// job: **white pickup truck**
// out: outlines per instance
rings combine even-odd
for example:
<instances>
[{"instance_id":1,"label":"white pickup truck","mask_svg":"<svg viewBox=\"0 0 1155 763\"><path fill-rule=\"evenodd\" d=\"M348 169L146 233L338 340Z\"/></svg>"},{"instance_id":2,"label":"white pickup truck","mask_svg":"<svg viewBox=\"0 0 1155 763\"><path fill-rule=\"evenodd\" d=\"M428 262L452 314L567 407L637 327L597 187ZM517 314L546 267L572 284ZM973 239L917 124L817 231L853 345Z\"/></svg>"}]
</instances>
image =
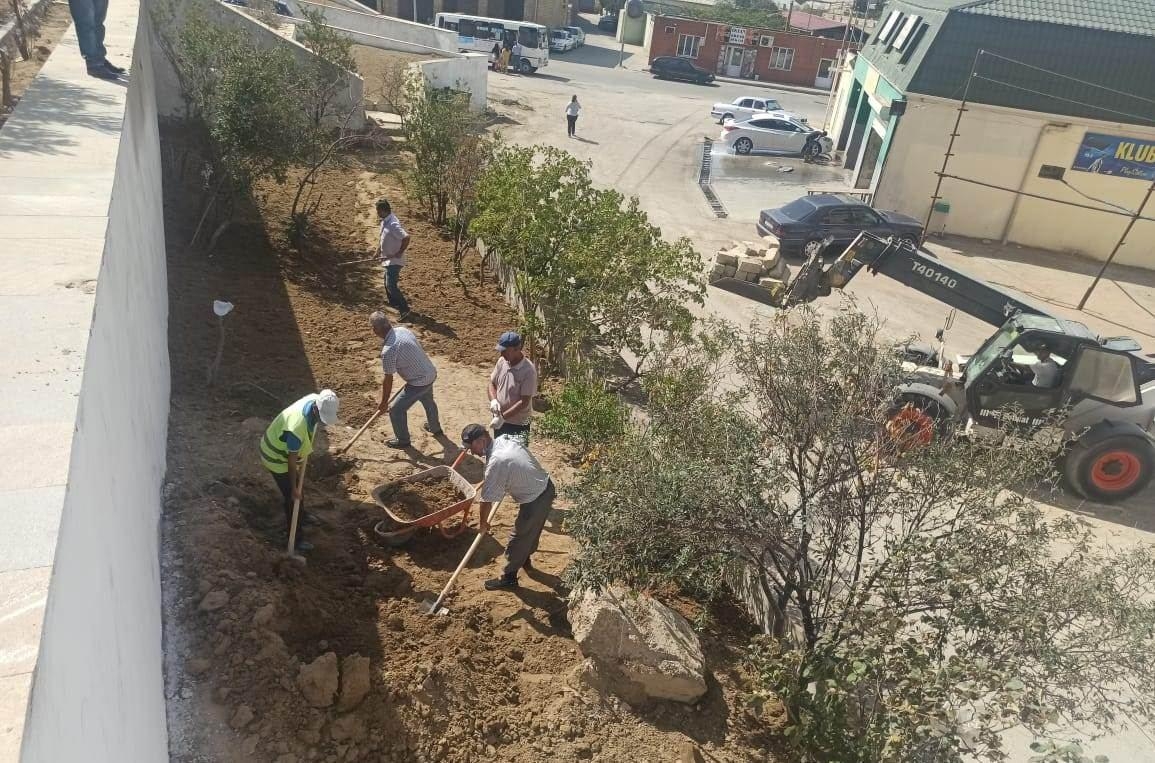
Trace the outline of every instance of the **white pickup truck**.
<instances>
[{"instance_id":1,"label":"white pickup truck","mask_svg":"<svg viewBox=\"0 0 1155 763\"><path fill-rule=\"evenodd\" d=\"M758 97L743 97L736 98L730 103L714 103L710 113L721 124L730 119L738 121L743 121L757 114L770 111L779 111L783 110L779 102L773 99Z\"/></svg>"}]
</instances>

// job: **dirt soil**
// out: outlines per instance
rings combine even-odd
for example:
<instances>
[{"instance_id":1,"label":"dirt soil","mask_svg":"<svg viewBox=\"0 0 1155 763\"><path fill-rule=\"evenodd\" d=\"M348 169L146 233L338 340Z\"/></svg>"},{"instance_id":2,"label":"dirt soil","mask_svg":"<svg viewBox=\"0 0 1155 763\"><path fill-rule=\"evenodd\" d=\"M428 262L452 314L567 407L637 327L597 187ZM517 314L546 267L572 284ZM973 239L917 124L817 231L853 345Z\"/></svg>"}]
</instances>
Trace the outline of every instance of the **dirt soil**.
<instances>
[{"instance_id":1,"label":"dirt soil","mask_svg":"<svg viewBox=\"0 0 1155 763\"><path fill-rule=\"evenodd\" d=\"M450 505L462 499L456 487L447 479L401 483L392 488L381 492L380 497L389 510L399 519L411 521L418 519Z\"/></svg>"},{"instance_id":2,"label":"dirt soil","mask_svg":"<svg viewBox=\"0 0 1155 763\"><path fill-rule=\"evenodd\" d=\"M470 528L449 539L437 530L422 530L401 547L379 545L371 528L385 515L370 498L373 487L457 457L455 441L424 432L420 405L410 411L414 447L403 451L387 449L388 423L372 427L344 457L325 455L326 439L343 444L376 407L380 384L379 341L368 328L369 311L383 307L379 268L336 268L337 263L368 256L376 237L372 199L387 195L414 238L401 283L418 315L413 325L439 370L435 392L447 433L488 418L486 384L496 336L517 323L494 286L469 277L464 288L451 275L449 246L407 203L396 178L385 172L403 165L397 154L365 153L324 174L311 239L299 252L287 243L283 230L291 189L263 188L263 223L241 223L225 234L213 255L187 247L198 214L194 169L182 180L169 171L165 183L169 276L172 400L162 552L168 709L172 759L180 763L347 761L674 761L699 753L705 760L770 760L760 726L744 711L738 664L751 627L734 613L716 613L702 640L711 674L709 694L695 707L664 703L642 709L590 693L571 679L581 660L566 619L567 590L561 578L572 544L564 532L565 504L560 501L534 558L536 569L516 592L486 593L481 582L496 575L515 510L502 505L490 535L460 578L443 617L425 614L420 602L436 597L476 535ZM304 504L322 523L302 530L315 547L304 565L284 557L285 527L279 496L257 460L257 442L269 420L286 404L324 386L341 395L341 424L327 429L308 468ZM204 384L219 334L212 300L227 299L237 307L224 321L225 352L215 386ZM560 448L534 437L533 451L562 487L573 478ZM473 483L481 478L482 464L469 457L459 469ZM165 157L176 157L173 132L164 130Z\"/></svg>"},{"instance_id":3,"label":"dirt soil","mask_svg":"<svg viewBox=\"0 0 1155 763\"><path fill-rule=\"evenodd\" d=\"M0 106L0 126L1 128L18 103L20 98L37 75L72 22L67 3L61 2L52 2L36 23L36 31L29 43L31 55L28 60L15 60L12 65L11 85L12 101L9 107ZM0 12L0 23L4 22L4 12Z\"/></svg>"}]
</instances>

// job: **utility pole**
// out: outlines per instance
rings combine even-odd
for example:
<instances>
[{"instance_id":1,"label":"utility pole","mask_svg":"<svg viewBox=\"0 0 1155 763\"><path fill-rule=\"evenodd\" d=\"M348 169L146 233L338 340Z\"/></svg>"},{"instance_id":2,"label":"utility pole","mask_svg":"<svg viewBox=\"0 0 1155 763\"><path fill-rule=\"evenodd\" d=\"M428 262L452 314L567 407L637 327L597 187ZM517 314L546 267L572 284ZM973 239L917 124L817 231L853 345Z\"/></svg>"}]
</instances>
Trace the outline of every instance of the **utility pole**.
<instances>
[{"instance_id":1,"label":"utility pole","mask_svg":"<svg viewBox=\"0 0 1155 763\"><path fill-rule=\"evenodd\" d=\"M1134 225L1142 215L1144 210L1155 191L1155 180L1153 180L1143 199L1130 218L1127 225L1110 254L1101 267L1092 283L1088 288L1076 308L1082 310L1107 269L1125 242Z\"/></svg>"},{"instance_id":2,"label":"utility pole","mask_svg":"<svg viewBox=\"0 0 1155 763\"><path fill-rule=\"evenodd\" d=\"M953 154L953 148L955 141L958 136L962 118L967 109L970 87L974 79L979 59L984 53L984 49L979 49L976 53L970 70L967 76L966 84L955 121L944 156L941 170L937 174L937 180L935 188L923 227L922 240L919 245L924 244L929 235L929 226L936 202L940 200L941 188L950 159Z\"/></svg>"}]
</instances>

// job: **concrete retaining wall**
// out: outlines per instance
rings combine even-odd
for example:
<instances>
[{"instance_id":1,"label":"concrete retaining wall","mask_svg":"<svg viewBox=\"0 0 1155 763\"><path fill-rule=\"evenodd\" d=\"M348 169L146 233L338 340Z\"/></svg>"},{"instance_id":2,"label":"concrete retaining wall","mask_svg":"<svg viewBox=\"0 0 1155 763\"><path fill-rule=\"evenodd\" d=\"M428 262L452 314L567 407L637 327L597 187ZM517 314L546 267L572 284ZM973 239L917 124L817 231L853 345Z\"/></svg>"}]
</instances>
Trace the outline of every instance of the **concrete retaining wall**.
<instances>
[{"instance_id":1,"label":"concrete retaining wall","mask_svg":"<svg viewBox=\"0 0 1155 763\"><path fill-rule=\"evenodd\" d=\"M113 62L132 66L129 83L111 83L87 77L73 30L66 34L0 134L0 344L0 384L8 411L0 423L0 636L3 640L0 717L0 760L30 763L167 761L168 757L163 677L158 534L168 417L167 295L159 146L149 34L136 0L122 0L109 6L106 41Z\"/></svg>"},{"instance_id":2,"label":"concrete retaining wall","mask_svg":"<svg viewBox=\"0 0 1155 763\"><path fill-rule=\"evenodd\" d=\"M429 86L436 88L447 88L470 92L470 109L479 112L484 111L487 104L488 56L480 53L466 53L459 58L434 60L419 62L411 65L419 70Z\"/></svg>"},{"instance_id":3,"label":"concrete retaining wall","mask_svg":"<svg viewBox=\"0 0 1155 763\"><path fill-rule=\"evenodd\" d=\"M301 15L298 10L320 11L327 24L335 28L368 35L389 40L396 46L387 49L421 53L439 52L458 53L458 42L456 33L431 26L382 15L368 11L358 11L301 0L292 0L289 4L295 15ZM372 41L362 44L373 45Z\"/></svg>"},{"instance_id":4,"label":"concrete retaining wall","mask_svg":"<svg viewBox=\"0 0 1155 763\"><path fill-rule=\"evenodd\" d=\"M298 42L281 34L234 7L212 0L185 0L179 7L183 9L196 6L212 22L240 29L259 47L286 46L298 61L313 60L314 54ZM153 51L154 65L157 75L157 93L158 111L163 116L184 116L184 106L177 78L171 64L159 47L154 45ZM346 113L349 108L362 106L364 86L362 78L354 73L346 73L347 88L344 94L333 102L338 113ZM364 112L359 107L345 126L352 131L364 127ZM335 118L333 126L337 126L341 120Z\"/></svg>"}]
</instances>

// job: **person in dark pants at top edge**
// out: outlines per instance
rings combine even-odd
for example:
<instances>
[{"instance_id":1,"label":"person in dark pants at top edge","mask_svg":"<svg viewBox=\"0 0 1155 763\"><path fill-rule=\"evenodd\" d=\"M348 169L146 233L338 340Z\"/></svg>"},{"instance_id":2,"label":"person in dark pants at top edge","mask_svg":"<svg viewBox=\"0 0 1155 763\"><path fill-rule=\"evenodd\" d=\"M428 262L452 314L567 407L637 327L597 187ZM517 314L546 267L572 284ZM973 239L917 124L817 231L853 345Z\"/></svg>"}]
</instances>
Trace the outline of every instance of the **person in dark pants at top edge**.
<instances>
[{"instance_id":1,"label":"person in dark pants at top edge","mask_svg":"<svg viewBox=\"0 0 1155 763\"><path fill-rule=\"evenodd\" d=\"M260 442L260 455L262 464L271 474L282 495L287 531L290 534L294 503L302 497L298 491L299 473L313 449L318 422L328 425L336 423L340 400L332 390L325 389L318 393L311 393L296 401L282 411L270 424ZM312 551L313 546L304 540L300 525L295 540L296 552ZM314 516L306 514L301 506L298 525L319 523Z\"/></svg>"},{"instance_id":2,"label":"person in dark pants at top edge","mask_svg":"<svg viewBox=\"0 0 1155 763\"><path fill-rule=\"evenodd\" d=\"M512 437L506 436L492 437L481 424L469 424L462 432L463 446L476 456L484 456L486 460L484 481L480 490L481 533L487 532L493 504L508 496L519 504L519 510L505 552L506 564L500 577L485 581L484 587L490 591L517 588L519 570L533 571L531 556L538 549L540 537L553 506L556 490L551 478L525 446Z\"/></svg>"},{"instance_id":3,"label":"person in dark pants at top edge","mask_svg":"<svg viewBox=\"0 0 1155 763\"><path fill-rule=\"evenodd\" d=\"M378 255L382 259L385 270L385 288L388 304L399 312L399 320L405 321L410 311L409 305L399 286L400 271L405 264L405 255L410 243L410 236L402 226L396 215L392 213L391 206L386 199L382 198L376 202L376 210L381 222Z\"/></svg>"},{"instance_id":4,"label":"person in dark pants at top edge","mask_svg":"<svg viewBox=\"0 0 1155 763\"><path fill-rule=\"evenodd\" d=\"M70 13L74 21L80 50L86 62L87 74L103 79L114 80L125 73L125 69L109 62L106 57L107 53L104 43L105 29L104 25L108 8L108 0L69 0Z\"/></svg>"},{"instance_id":5,"label":"person in dark pants at top edge","mask_svg":"<svg viewBox=\"0 0 1155 763\"><path fill-rule=\"evenodd\" d=\"M523 353L523 339L517 332L509 331L502 334L495 349L501 354L489 379L488 392L493 418L491 422L495 437L502 435L518 435L527 446L533 398L537 392L538 374L533 364Z\"/></svg>"}]
</instances>

